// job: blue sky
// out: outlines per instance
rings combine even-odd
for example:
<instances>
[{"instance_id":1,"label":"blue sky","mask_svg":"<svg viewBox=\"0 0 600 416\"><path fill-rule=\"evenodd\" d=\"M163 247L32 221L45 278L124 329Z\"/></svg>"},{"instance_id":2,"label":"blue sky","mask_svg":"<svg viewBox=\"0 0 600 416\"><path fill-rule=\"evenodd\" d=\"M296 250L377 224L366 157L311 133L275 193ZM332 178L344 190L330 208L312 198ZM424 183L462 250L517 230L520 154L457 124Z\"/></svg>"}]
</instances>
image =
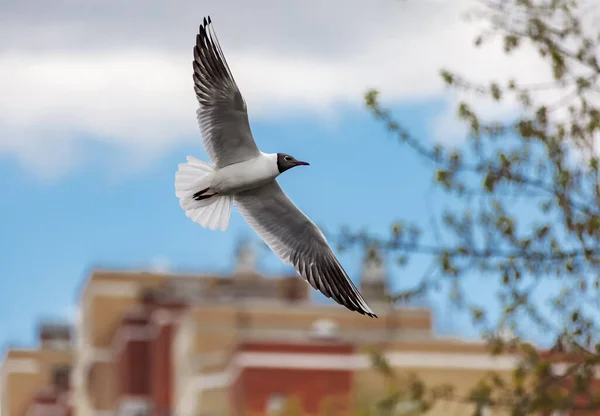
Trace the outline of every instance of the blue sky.
<instances>
[{"instance_id":1,"label":"blue sky","mask_svg":"<svg viewBox=\"0 0 600 416\"><path fill-rule=\"evenodd\" d=\"M155 259L167 259L172 269L226 272L233 266L232 256L238 239L246 237L256 238L239 214L234 212L230 226L226 233L204 229L185 216L174 194L173 180L176 167L189 153L206 159L198 133L197 140L164 153L147 169L138 173L117 177L102 165L80 166L54 183L43 183L7 157L0 164L0 187L4 195L0 204L0 215L8 220L0 234L2 286L11 289L0 291L0 339L5 342L32 343L38 318L66 318L77 300L78 288L93 266L147 270ZM284 151L311 162L310 167L290 171L280 177L280 183L297 205L330 233L345 225L384 233L396 219L426 221L427 205L436 200L431 185L431 171L410 153L403 150L366 111L345 109L336 121L320 121L310 117L267 123L252 123L253 132L261 148L268 152ZM398 107L399 115L410 123L416 134L426 134L427 121L439 111L440 103L429 103ZM273 275L288 270L271 253L261 255L261 270ZM116 148L94 146L89 150L98 159L121 161L123 157ZM360 271L360 257L353 251L341 255L342 262L355 279ZM395 288L410 286L417 278L404 271L396 271L390 277ZM459 324L459 329L466 330L469 325Z\"/></svg>"},{"instance_id":2,"label":"blue sky","mask_svg":"<svg viewBox=\"0 0 600 416\"><path fill-rule=\"evenodd\" d=\"M37 319L72 316L78 288L94 266L133 269L149 268L153 262L167 260L172 270L229 271L238 239L255 235L235 210L227 233L203 229L185 216L175 196L173 182L177 166L189 154L206 159L195 118L195 103L191 79L191 46L202 17L210 13L232 71L248 105L252 129L260 148L266 152L286 152L311 163L310 167L294 169L281 177L279 182L295 203L328 233L346 226L384 232L396 220L419 221L425 225L432 206L443 204L443 196L431 189L431 171L390 137L362 106L363 94L371 87L381 88L384 100L414 133L426 140L458 143L463 132L454 114L460 97L445 91L438 70L449 67L473 79L505 79L517 72L522 80L539 80L545 73L535 55L524 51L506 59L497 44L480 51L470 45L479 28L461 19L474 0L372 0L290 1L275 9L269 0L258 0L250 6L242 0L179 0L170 3L131 1L126 8L117 0L85 5L76 0L52 4L39 0L25 0L9 7L0 3L0 36L6 40L0 48L0 210L3 220L0 237L0 343L32 344ZM445 302L439 296L434 299L440 329L474 335L467 321L448 315ZM409 287L426 265L418 263L408 270L393 270L393 287ZM468 283L483 303L492 303L494 286L480 278ZM341 254L341 261L353 278L359 273L360 261L357 251ZM515 105L495 106L475 100L484 116L510 114ZM287 269L271 254L261 259L262 271L273 275Z\"/></svg>"}]
</instances>

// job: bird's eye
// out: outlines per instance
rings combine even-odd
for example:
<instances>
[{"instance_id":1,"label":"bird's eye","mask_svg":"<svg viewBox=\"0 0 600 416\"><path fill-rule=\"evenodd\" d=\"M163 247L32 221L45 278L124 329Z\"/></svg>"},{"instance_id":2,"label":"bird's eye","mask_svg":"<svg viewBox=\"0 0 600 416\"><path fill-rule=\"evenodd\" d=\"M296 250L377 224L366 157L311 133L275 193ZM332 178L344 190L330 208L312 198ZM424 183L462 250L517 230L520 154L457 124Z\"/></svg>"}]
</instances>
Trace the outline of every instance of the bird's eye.
<instances>
[{"instance_id":1,"label":"bird's eye","mask_svg":"<svg viewBox=\"0 0 600 416\"><path fill-rule=\"evenodd\" d=\"M293 158L289 156L285 156L284 159L286 161L291 161L292 159Z\"/></svg>"}]
</instances>

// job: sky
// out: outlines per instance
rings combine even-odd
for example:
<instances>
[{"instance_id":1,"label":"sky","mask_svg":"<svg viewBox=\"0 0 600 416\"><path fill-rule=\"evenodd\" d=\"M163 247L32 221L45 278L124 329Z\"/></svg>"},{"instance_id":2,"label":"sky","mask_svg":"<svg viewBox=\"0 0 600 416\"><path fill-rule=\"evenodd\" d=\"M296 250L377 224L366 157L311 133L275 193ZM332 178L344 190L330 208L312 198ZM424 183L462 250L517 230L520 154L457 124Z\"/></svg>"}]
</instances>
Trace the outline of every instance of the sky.
<instances>
[{"instance_id":1,"label":"sky","mask_svg":"<svg viewBox=\"0 0 600 416\"><path fill-rule=\"evenodd\" d=\"M0 227L0 344L31 345L35 340L35 326L39 319L74 319L79 289L93 267L230 272L234 250L240 238L257 238L235 209L227 232L205 230L185 216L174 193L174 172L188 154L207 160L196 121L191 64L195 36L203 17L210 15L231 70L246 101L254 137L263 152L286 152L312 165L287 172L278 180L289 197L327 233L346 227L384 232L397 220L425 222L433 207L443 204L443 195L432 190L430 169L396 143L362 105L364 93L370 88L381 89L384 104L420 138L459 145L465 130L456 118L456 105L461 97L446 90L439 77L440 68L449 68L476 80L504 79L539 80L549 75L535 54L526 49L507 59L497 44L479 50L471 45L481 26L464 20L464 13L474 5L473 0L292 0L287 2L228 0L127 1L107 0L26 0L0 3L0 215L5 221ZM340 253L341 262L355 280L360 273L360 257L356 252ZM272 254L261 253L260 266L265 273L277 274L287 270ZM410 273L391 270L392 288L409 287L420 270ZM479 102L483 114L509 115L516 110L514 104L495 105ZM484 280L472 283L472 289L491 302L494 294ZM467 322L439 326L472 336ZM440 298L434 304L439 316L445 307Z\"/></svg>"}]
</instances>

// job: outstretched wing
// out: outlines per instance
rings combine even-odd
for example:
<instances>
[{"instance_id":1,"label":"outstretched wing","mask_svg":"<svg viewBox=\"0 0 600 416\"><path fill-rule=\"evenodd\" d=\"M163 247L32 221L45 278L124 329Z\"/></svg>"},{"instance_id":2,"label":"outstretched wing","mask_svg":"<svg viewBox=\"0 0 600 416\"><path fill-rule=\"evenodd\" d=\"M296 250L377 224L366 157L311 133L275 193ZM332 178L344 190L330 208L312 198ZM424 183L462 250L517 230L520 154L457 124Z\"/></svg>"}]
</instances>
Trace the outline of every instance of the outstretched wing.
<instances>
[{"instance_id":1,"label":"outstretched wing","mask_svg":"<svg viewBox=\"0 0 600 416\"><path fill-rule=\"evenodd\" d=\"M238 209L249 224L283 262L294 266L297 272L303 277L316 289L349 309L372 317L376 317L346 273L333 253L321 231L287 196L275 180L262 186L236 194L234 200Z\"/></svg>"},{"instance_id":2,"label":"outstretched wing","mask_svg":"<svg viewBox=\"0 0 600 416\"><path fill-rule=\"evenodd\" d=\"M197 111L197 116L203 137L204 145L209 156L218 168L248 160L260 154L252 135L248 119L246 105L228 66L214 31L210 17L207 17L199 29L194 49L193 76L195 93L200 105Z\"/></svg>"}]
</instances>

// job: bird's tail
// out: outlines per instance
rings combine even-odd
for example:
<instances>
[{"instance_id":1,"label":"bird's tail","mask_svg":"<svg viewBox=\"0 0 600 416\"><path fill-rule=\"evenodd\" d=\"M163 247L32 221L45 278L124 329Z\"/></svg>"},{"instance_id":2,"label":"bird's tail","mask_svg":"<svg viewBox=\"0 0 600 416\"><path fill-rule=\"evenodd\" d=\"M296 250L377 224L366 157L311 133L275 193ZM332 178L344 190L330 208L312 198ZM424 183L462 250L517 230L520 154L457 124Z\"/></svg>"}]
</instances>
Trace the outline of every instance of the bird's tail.
<instances>
[{"instance_id":1,"label":"bird's tail","mask_svg":"<svg viewBox=\"0 0 600 416\"><path fill-rule=\"evenodd\" d=\"M181 163L175 177L175 185L176 195L180 200L180 205L187 215L196 223L215 231L218 227L225 232L229 223L233 201L233 197L226 195L219 195L211 192L210 187L216 171L212 166L192 156L187 156L187 163Z\"/></svg>"}]
</instances>

